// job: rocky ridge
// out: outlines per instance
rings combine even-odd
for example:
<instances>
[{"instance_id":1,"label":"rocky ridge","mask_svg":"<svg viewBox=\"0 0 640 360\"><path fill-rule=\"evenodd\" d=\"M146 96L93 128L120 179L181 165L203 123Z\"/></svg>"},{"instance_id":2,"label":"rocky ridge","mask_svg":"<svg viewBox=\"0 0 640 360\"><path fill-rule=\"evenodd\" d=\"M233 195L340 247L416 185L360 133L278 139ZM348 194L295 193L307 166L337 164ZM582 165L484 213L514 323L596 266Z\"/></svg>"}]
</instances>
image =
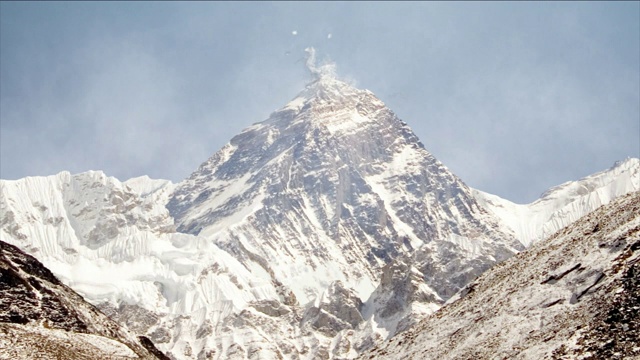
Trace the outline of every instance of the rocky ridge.
<instances>
[{"instance_id":1,"label":"rocky ridge","mask_svg":"<svg viewBox=\"0 0 640 360\"><path fill-rule=\"evenodd\" d=\"M485 272L436 313L428 317L411 329L361 355L362 359L484 359L507 358L534 359L623 359L640 358L640 319L637 277L640 261L640 191L621 197L591 213L527 250Z\"/></svg>"},{"instance_id":2,"label":"rocky ridge","mask_svg":"<svg viewBox=\"0 0 640 360\"><path fill-rule=\"evenodd\" d=\"M26 359L30 358L53 359L59 358L72 359L100 358L109 359L167 359L146 337L137 337L103 314L95 307L85 302L83 298L59 281L50 271L34 258L15 247L0 240L0 335L0 359Z\"/></svg>"}]
</instances>

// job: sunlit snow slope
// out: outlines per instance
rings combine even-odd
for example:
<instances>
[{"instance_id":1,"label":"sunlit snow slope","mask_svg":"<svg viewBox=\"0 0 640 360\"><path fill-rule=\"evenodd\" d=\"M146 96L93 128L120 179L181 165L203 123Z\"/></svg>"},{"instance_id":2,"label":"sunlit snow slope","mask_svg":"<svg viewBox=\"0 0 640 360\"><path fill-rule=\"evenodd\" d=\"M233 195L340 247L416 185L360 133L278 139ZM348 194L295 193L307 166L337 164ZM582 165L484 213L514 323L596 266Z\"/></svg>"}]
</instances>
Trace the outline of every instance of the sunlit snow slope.
<instances>
[{"instance_id":1,"label":"sunlit snow slope","mask_svg":"<svg viewBox=\"0 0 640 360\"><path fill-rule=\"evenodd\" d=\"M64 172L54 176L26 178L14 181L0 181L0 237L38 258L64 282L115 319L128 325L131 330L147 335L164 351L177 351L181 358L185 348L194 348L194 352L205 346L203 338L196 340L196 333L207 321L215 323L226 317L245 308L248 301L277 298L276 290L268 283L264 283L234 258L205 239L175 232L173 222L164 205L173 185L169 182L140 178L123 183L100 172L90 172L74 175Z\"/></svg>"},{"instance_id":2,"label":"sunlit snow slope","mask_svg":"<svg viewBox=\"0 0 640 360\"><path fill-rule=\"evenodd\" d=\"M479 203L499 217L504 225L526 246L545 238L599 207L622 195L640 190L640 158L630 158L615 164L610 169L597 173L576 181L567 182L548 190L537 200L532 203L524 205L516 204L496 196L474 189L474 194Z\"/></svg>"}]
</instances>

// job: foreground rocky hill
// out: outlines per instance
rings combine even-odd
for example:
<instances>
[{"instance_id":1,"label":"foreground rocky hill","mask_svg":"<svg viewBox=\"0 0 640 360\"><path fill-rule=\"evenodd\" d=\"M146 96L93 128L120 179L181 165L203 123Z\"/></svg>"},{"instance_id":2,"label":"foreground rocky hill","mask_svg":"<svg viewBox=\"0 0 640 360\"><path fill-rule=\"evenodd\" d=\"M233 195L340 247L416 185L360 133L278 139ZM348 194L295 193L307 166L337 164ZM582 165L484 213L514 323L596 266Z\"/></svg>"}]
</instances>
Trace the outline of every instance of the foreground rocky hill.
<instances>
[{"instance_id":1,"label":"foreground rocky hill","mask_svg":"<svg viewBox=\"0 0 640 360\"><path fill-rule=\"evenodd\" d=\"M611 202L522 253L492 268L470 284L447 305L412 328L374 349L363 354L361 359L513 359L627 359L640 358L640 213L640 192L634 192Z\"/></svg>"},{"instance_id":2,"label":"foreground rocky hill","mask_svg":"<svg viewBox=\"0 0 640 360\"><path fill-rule=\"evenodd\" d=\"M137 337L110 319L93 306L85 302L83 298L62 283L46 268L40 262L11 245L0 241L0 358L7 359L160 359L167 359L153 344L150 340L144 337Z\"/></svg>"}]
</instances>

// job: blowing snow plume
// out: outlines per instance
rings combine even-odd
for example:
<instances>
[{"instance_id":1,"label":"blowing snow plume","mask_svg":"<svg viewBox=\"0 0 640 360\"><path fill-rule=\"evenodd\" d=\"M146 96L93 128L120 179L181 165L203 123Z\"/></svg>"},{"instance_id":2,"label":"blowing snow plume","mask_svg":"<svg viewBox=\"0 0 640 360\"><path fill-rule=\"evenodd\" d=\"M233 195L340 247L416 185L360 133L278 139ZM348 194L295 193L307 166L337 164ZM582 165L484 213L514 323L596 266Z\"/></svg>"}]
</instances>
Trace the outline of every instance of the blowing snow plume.
<instances>
[{"instance_id":1,"label":"blowing snow plume","mask_svg":"<svg viewBox=\"0 0 640 360\"><path fill-rule=\"evenodd\" d=\"M336 66L334 62L327 60L324 61L324 64L318 66L316 63L316 51L314 47L309 47L305 49L306 54L306 61L305 65L310 72L314 79L317 80L323 77L327 77L336 78Z\"/></svg>"}]
</instances>

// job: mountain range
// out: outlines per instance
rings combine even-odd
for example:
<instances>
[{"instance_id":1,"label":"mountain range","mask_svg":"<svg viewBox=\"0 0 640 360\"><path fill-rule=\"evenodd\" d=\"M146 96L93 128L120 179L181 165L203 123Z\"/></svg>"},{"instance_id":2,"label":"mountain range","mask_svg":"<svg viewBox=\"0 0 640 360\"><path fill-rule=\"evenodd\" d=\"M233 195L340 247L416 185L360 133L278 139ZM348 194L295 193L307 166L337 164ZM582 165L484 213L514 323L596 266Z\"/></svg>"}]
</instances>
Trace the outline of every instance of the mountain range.
<instances>
[{"instance_id":1,"label":"mountain range","mask_svg":"<svg viewBox=\"0 0 640 360\"><path fill-rule=\"evenodd\" d=\"M99 171L0 181L0 239L37 258L63 282L111 318L133 332L147 337L171 359L291 358L352 358L418 323L461 294L481 274L534 245L605 204L640 189L640 161L634 157L618 163L606 171L552 188L532 204L520 205L471 188L433 157L408 127L370 91L358 89L310 63L314 79L293 100L261 122L248 127L196 169L190 177L178 183L141 177L122 182Z\"/></svg>"}]
</instances>

